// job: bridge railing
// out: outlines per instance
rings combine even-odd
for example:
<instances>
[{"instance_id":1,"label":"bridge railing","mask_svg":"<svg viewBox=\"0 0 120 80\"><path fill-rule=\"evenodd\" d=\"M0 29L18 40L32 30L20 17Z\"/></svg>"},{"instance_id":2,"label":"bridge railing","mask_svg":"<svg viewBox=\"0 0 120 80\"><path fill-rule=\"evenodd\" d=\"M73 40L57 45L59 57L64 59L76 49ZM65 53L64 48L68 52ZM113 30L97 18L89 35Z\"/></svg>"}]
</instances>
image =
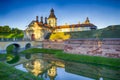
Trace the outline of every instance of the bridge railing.
<instances>
[{"instance_id":1,"label":"bridge railing","mask_svg":"<svg viewBox=\"0 0 120 80\"><path fill-rule=\"evenodd\" d=\"M11 41L32 41L30 39L18 38L0 38L0 42Z\"/></svg>"}]
</instances>

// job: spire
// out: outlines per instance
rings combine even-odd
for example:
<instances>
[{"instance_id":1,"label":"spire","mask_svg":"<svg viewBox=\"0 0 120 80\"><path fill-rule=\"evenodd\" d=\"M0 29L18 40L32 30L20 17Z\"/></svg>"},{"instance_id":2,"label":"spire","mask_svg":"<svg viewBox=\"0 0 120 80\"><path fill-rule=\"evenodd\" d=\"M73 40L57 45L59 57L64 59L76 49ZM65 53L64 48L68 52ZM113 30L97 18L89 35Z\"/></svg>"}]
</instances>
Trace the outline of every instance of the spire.
<instances>
[{"instance_id":1,"label":"spire","mask_svg":"<svg viewBox=\"0 0 120 80\"><path fill-rule=\"evenodd\" d=\"M38 22L38 16L36 16L36 22Z\"/></svg>"},{"instance_id":2,"label":"spire","mask_svg":"<svg viewBox=\"0 0 120 80\"><path fill-rule=\"evenodd\" d=\"M90 22L88 17L87 16L85 23L85 24L89 24Z\"/></svg>"},{"instance_id":3,"label":"spire","mask_svg":"<svg viewBox=\"0 0 120 80\"><path fill-rule=\"evenodd\" d=\"M48 18L56 18L57 19L54 13L54 9L53 8L50 10L50 14Z\"/></svg>"},{"instance_id":4,"label":"spire","mask_svg":"<svg viewBox=\"0 0 120 80\"><path fill-rule=\"evenodd\" d=\"M43 16L41 16L41 21L39 22L43 23Z\"/></svg>"}]
</instances>

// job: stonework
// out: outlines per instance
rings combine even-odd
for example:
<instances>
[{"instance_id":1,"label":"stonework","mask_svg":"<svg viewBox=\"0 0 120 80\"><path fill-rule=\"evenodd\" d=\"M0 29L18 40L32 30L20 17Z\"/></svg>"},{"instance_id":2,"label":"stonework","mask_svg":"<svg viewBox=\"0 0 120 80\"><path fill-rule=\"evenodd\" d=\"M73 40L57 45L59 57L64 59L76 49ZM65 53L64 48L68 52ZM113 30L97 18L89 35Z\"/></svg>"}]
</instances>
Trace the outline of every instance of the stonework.
<instances>
[{"instance_id":1,"label":"stonework","mask_svg":"<svg viewBox=\"0 0 120 80\"><path fill-rule=\"evenodd\" d=\"M59 49L63 50L64 48L64 42L62 40L61 42L55 41L47 41L49 40L45 41L44 39L43 44L43 48L52 49Z\"/></svg>"},{"instance_id":2,"label":"stonework","mask_svg":"<svg viewBox=\"0 0 120 80\"><path fill-rule=\"evenodd\" d=\"M79 40L81 39L77 40L70 40L66 42L64 48L64 52L75 54L80 54L89 55L98 56L111 57L116 58L120 58L120 40L119 38L117 39L105 39L101 40L95 39L83 39Z\"/></svg>"}]
</instances>

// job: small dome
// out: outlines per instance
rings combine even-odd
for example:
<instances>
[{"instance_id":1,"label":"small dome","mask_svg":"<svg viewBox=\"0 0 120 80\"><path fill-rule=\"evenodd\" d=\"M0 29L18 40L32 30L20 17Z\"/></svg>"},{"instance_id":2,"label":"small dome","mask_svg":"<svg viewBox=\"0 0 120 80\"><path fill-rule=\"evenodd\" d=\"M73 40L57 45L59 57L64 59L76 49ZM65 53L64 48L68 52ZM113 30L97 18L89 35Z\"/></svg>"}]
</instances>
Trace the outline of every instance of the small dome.
<instances>
[{"instance_id":1,"label":"small dome","mask_svg":"<svg viewBox=\"0 0 120 80\"><path fill-rule=\"evenodd\" d=\"M54 9L52 7L50 14L48 18L53 18L57 19L54 13Z\"/></svg>"},{"instance_id":2,"label":"small dome","mask_svg":"<svg viewBox=\"0 0 120 80\"><path fill-rule=\"evenodd\" d=\"M54 9L52 7L51 12L54 12Z\"/></svg>"}]
</instances>

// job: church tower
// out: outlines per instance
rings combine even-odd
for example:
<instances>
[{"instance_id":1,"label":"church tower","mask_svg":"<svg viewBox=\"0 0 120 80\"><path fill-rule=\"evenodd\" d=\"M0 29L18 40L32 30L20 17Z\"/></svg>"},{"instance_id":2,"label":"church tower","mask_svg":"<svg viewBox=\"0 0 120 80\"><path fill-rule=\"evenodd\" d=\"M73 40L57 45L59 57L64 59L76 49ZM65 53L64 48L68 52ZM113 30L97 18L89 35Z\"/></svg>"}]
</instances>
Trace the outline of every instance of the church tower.
<instances>
[{"instance_id":1,"label":"church tower","mask_svg":"<svg viewBox=\"0 0 120 80\"><path fill-rule=\"evenodd\" d=\"M85 21L85 24L90 24L90 21L88 17L87 17Z\"/></svg>"},{"instance_id":2,"label":"church tower","mask_svg":"<svg viewBox=\"0 0 120 80\"><path fill-rule=\"evenodd\" d=\"M47 21L49 23L47 24L53 27L57 26L57 19L54 13L54 9L53 8L50 10L50 14Z\"/></svg>"}]
</instances>

